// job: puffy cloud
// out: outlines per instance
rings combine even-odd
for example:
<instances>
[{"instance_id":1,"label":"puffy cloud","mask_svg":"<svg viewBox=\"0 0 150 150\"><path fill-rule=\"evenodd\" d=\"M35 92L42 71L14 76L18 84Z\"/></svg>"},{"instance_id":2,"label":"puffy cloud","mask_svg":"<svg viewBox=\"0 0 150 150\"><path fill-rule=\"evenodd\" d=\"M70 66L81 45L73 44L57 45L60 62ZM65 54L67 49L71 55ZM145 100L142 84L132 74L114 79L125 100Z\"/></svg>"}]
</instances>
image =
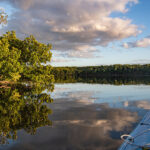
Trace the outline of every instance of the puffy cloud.
<instances>
[{"instance_id":1,"label":"puffy cloud","mask_svg":"<svg viewBox=\"0 0 150 150\"><path fill-rule=\"evenodd\" d=\"M125 48L129 48L129 44L127 43L123 43L123 47Z\"/></svg>"},{"instance_id":2,"label":"puffy cloud","mask_svg":"<svg viewBox=\"0 0 150 150\"><path fill-rule=\"evenodd\" d=\"M73 117L72 115L75 113L76 112L69 112L73 114L68 115L68 116L67 120L62 120L54 122L54 123L58 125L67 124L71 124L88 127L97 127L102 128L103 132L109 132L114 130L117 131L122 131L126 126L130 127L132 123L137 121L137 114L135 113L133 114L125 110L118 109L114 109L107 107L103 106L102 108L100 105L101 110L98 112L91 112L94 114L89 113L83 107L83 111L80 110L82 113L81 117L79 114L78 118L80 118L80 120ZM88 118L86 119L82 119L86 117L88 113ZM94 109L90 106L89 107L90 109ZM102 116L100 118L96 117L98 116ZM116 124L115 125L115 126L112 125ZM121 119L124 118L126 119ZM72 116L72 118L70 117Z\"/></svg>"},{"instance_id":3,"label":"puffy cloud","mask_svg":"<svg viewBox=\"0 0 150 150\"><path fill-rule=\"evenodd\" d=\"M52 63L58 63L65 62L69 62L69 60L64 59L54 58L53 60L52 58Z\"/></svg>"},{"instance_id":4,"label":"puffy cloud","mask_svg":"<svg viewBox=\"0 0 150 150\"><path fill-rule=\"evenodd\" d=\"M75 50L80 51L79 54L82 51L87 51L87 53L84 52L81 54L81 58L86 55L93 57L92 53L93 47L101 45L102 46L106 46L110 42L123 39L132 36L136 36L140 32L135 24L132 24L132 21L129 19L113 18L109 16L114 12L118 12L125 13L128 11L127 4L135 4L139 1L135 0L88 0L75 0L77 1L69 0L33 0L5 0L15 8L17 9L9 21L6 30L17 30L17 33L25 34L26 35L33 34L41 41L50 42L54 45L54 49L59 50L68 50L73 51ZM77 57L80 55L71 53L67 55L70 57L76 55ZM87 54L90 50L90 55Z\"/></svg>"},{"instance_id":5,"label":"puffy cloud","mask_svg":"<svg viewBox=\"0 0 150 150\"><path fill-rule=\"evenodd\" d=\"M138 41L125 43L123 45L124 48L128 48L141 47L145 48L146 47L150 47L150 37L146 37L140 40L136 40Z\"/></svg>"},{"instance_id":6,"label":"puffy cloud","mask_svg":"<svg viewBox=\"0 0 150 150\"><path fill-rule=\"evenodd\" d=\"M138 118L137 113L130 112L126 110L115 108L111 108L107 105L103 105L97 104L86 107L74 108L76 107L69 108L65 110L60 103L62 103L61 99L60 102L53 105L60 105L60 109L56 110L54 106L53 108L54 114L49 118L53 119L53 128L48 127L40 128L37 134L32 136L25 134L22 130L18 135L19 141L15 144L11 144L11 146L7 147L7 150L21 150L19 149L42 150L40 149L49 150L49 149L56 150L62 149L64 150L68 149L75 150L116 150L121 144L120 134L124 132L120 132L127 128L130 133L131 129L131 126L136 122ZM97 111L97 107L98 108L102 109ZM67 104L69 102L63 101ZM78 103L75 104L78 105Z\"/></svg>"},{"instance_id":7,"label":"puffy cloud","mask_svg":"<svg viewBox=\"0 0 150 150\"><path fill-rule=\"evenodd\" d=\"M144 38L144 39L137 41L135 45L137 47L150 47L150 38Z\"/></svg>"},{"instance_id":8,"label":"puffy cloud","mask_svg":"<svg viewBox=\"0 0 150 150\"><path fill-rule=\"evenodd\" d=\"M138 101L134 103L135 106L141 108L149 110L150 108L150 102L148 101Z\"/></svg>"}]
</instances>

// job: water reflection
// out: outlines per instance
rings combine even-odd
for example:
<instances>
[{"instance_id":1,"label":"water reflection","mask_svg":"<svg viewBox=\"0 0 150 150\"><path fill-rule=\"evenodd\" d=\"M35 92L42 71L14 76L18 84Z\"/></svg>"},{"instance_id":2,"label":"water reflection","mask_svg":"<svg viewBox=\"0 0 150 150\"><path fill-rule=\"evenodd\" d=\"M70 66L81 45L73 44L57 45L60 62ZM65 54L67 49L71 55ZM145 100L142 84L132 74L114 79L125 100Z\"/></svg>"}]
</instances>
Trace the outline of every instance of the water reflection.
<instances>
[{"instance_id":1,"label":"water reflection","mask_svg":"<svg viewBox=\"0 0 150 150\"><path fill-rule=\"evenodd\" d=\"M48 115L52 112L50 108L49 108L44 104L45 102L49 103L53 102L49 95L46 94L41 92L46 88L43 86L39 85L29 85L18 84L16 85L12 85L9 87L5 88L0 88L0 143L3 144L9 143L10 139L17 139L17 131L21 129L24 129L24 131L30 134L35 134L38 127L47 126L45 125L50 125L53 123L48 119ZM51 87L46 87L51 91L54 89Z\"/></svg>"},{"instance_id":2,"label":"water reflection","mask_svg":"<svg viewBox=\"0 0 150 150\"><path fill-rule=\"evenodd\" d=\"M60 76L59 78L55 77L55 82L58 83L92 83L93 85L93 83L97 84L95 83L101 84L105 84L122 85L128 85L145 84L150 85L150 80L149 76L108 76L92 77L94 76L88 77L83 76L85 77L66 76Z\"/></svg>"},{"instance_id":3,"label":"water reflection","mask_svg":"<svg viewBox=\"0 0 150 150\"><path fill-rule=\"evenodd\" d=\"M89 105L88 107L66 108L66 110L59 110L55 111L51 117L53 121L53 128L49 128L47 127L38 129L38 134L31 136L22 131L18 135L21 142L13 145L7 149L16 150L22 149L25 150L29 149L32 150L50 150L48 149L57 150L100 150L98 149L107 150L116 150L121 143L120 136L120 132L124 130L128 127L127 131L131 131L133 123L137 121L138 118L137 113L132 113L126 110L111 108L107 105L97 104L99 105Z\"/></svg>"},{"instance_id":4,"label":"water reflection","mask_svg":"<svg viewBox=\"0 0 150 150\"><path fill-rule=\"evenodd\" d=\"M57 113L57 111L54 115L55 120L54 122L58 129L56 130L61 130L62 128L65 133L62 137L61 140L65 141L67 143L63 145L62 145L58 148L57 144L60 142L59 135L59 133L55 139L55 143L58 143L52 147L55 149L64 149L71 148L69 149L94 150L102 149L105 150L110 150L117 149L121 142L119 138L120 136L120 131L126 130L124 129L128 126L128 131L130 131L133 123L137 121L138 117L137 118L137 113L132 113L126 110L111 108L106 104L105 105L99 104L94 104L85 107L71 108L65 110L65 111Z\"/></svg>"},{"instance_id":5,"label":"water reflection","mask_svg":"<svg viewBox=\"0 0 150 150\"><path fill-rule=\"evenodd\" d=\"M8 145L4 145L0 147L0 150L51 150L116 150L121 144L120 136L126 133L130 133L144 115L150 106L150 100L149 93L150 85L121 85L123 86L96 84L89 84L77 83L75 84L56 84L53 93L51 91L48 87L40 85L38 86L27 86L17 85L9 89L0 89L1 93L0 110L1 115L0 120L3 123L0 127L1 133L9 133L13 136L13 131L17 131L18 140L12 142ZM1 107L6 110L2 114ZM50 96L54 99L53 104ZM9 125L7 130L7 119ZM9 139L6 135L4 139ZM14 118L14 121L11 119Z\"/></svg>"},{"instance_id":6,"label":"water reflection","mask_svg":"<svg viewBox=\"0 0 150 150\"><path fill-rule=\"evenodd\" d=\"M98 84L89 84L78 83L74 84L58 84L55 86L55 90L52 95L55 98L67 98L67 100L72 101L76 100L89 103L115 103L117 104L126 101L148 100L150 100L150 96L149 92L150 90L150 86L148 85L116 85Z\"/></svg>"}]
</instances>

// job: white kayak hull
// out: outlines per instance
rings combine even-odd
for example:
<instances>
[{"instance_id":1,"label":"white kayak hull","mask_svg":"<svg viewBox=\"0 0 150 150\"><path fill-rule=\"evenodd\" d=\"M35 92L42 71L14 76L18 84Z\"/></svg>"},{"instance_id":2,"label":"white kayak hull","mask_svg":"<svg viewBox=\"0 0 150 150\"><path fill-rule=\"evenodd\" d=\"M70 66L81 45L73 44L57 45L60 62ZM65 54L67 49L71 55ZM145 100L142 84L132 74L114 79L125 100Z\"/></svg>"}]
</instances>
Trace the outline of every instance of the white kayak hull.
<instances>
[{"instance_id":1,"label":"white kayak hull","mask_svg":"<svg viewBox=\"0 0 150 150\"><path fill-rule=\"evenodd\" d=\"M118 150L143 150L141 149L146 150L150 150L150 111L148 112L147 113L142 120L134 130L127 138Z\"/></svg>"}]
</instances>

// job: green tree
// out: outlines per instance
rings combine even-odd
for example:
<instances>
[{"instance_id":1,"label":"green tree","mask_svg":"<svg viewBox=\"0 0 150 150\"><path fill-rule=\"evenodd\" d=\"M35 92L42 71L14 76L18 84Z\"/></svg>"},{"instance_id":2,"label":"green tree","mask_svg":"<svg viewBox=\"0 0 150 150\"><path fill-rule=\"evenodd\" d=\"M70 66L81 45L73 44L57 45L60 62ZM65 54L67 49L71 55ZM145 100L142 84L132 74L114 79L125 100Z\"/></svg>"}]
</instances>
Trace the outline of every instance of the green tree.
<instances>
[{"instance_id":1,"label":"green tree","mask_svg":"<svg viewBox=\"0 0 150 150\"><path fill-rule=\"evenodd\" d=\"M15 81L19 79L20 77L20 73L23 72L23 67L22 67L20 62L17 60L20 58L21 52L20 50L14 47L11 47L10 49L10 45L7 37L5 36L0 38L0 70L1 80L11 80Z\"/></svg>"},{"instance_id":2,"label":"green tree","mask_svg":"<svg viewBox=\"0 0 150 150\"><path fill-rule=\"evenodd\" d=\"M1 80L7 80L16 81L20 79L23 80L28 80L41 82L45 82L50 81L48 82L53 82L53 76L51 72L52 67L50 65L46 65L46 63L51 61L51 59L52 53L50 52L51 46L50 44L45 45L37 41L34 37L35 36L30 36L26 38L23 40L19 39L16 37L16 33L13 31L9 32L7 32L7 33L0 37L0 74Z\"/></svg>"}]
</instances>

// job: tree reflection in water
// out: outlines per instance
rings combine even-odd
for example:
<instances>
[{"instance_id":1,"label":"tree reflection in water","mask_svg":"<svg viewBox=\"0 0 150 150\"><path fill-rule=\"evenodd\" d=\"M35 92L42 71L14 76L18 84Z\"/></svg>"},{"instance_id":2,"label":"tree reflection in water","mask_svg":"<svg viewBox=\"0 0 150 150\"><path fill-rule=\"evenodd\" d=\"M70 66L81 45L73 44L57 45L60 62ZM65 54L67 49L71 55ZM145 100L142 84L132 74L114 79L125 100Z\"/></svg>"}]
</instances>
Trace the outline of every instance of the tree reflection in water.
<instances>
[{"instance_id":1,"label":"tree reflection in water","mask_svg":"<svg viewBox=\"0 0 150 150\"><path fill-rule=\"evenodd\" d=\"M17 139L17 131L21 129L24 129L27 133L31 134L35 134L37 129L38 128L44 126L51 126L52 122L49 120L48 115L52 113L52 110L47 107L46 103L50 103L53 102L49 94L43 93L44 89L48 89L48 91L52 92L54 88L53 85L42 85L38 84L34 85L24 84L18 84L16 85L12 85L8 88L0 88L0 144L4 144L9 143L9 139L13 139L13 140Z\"/></svg>"}]
</instances>

